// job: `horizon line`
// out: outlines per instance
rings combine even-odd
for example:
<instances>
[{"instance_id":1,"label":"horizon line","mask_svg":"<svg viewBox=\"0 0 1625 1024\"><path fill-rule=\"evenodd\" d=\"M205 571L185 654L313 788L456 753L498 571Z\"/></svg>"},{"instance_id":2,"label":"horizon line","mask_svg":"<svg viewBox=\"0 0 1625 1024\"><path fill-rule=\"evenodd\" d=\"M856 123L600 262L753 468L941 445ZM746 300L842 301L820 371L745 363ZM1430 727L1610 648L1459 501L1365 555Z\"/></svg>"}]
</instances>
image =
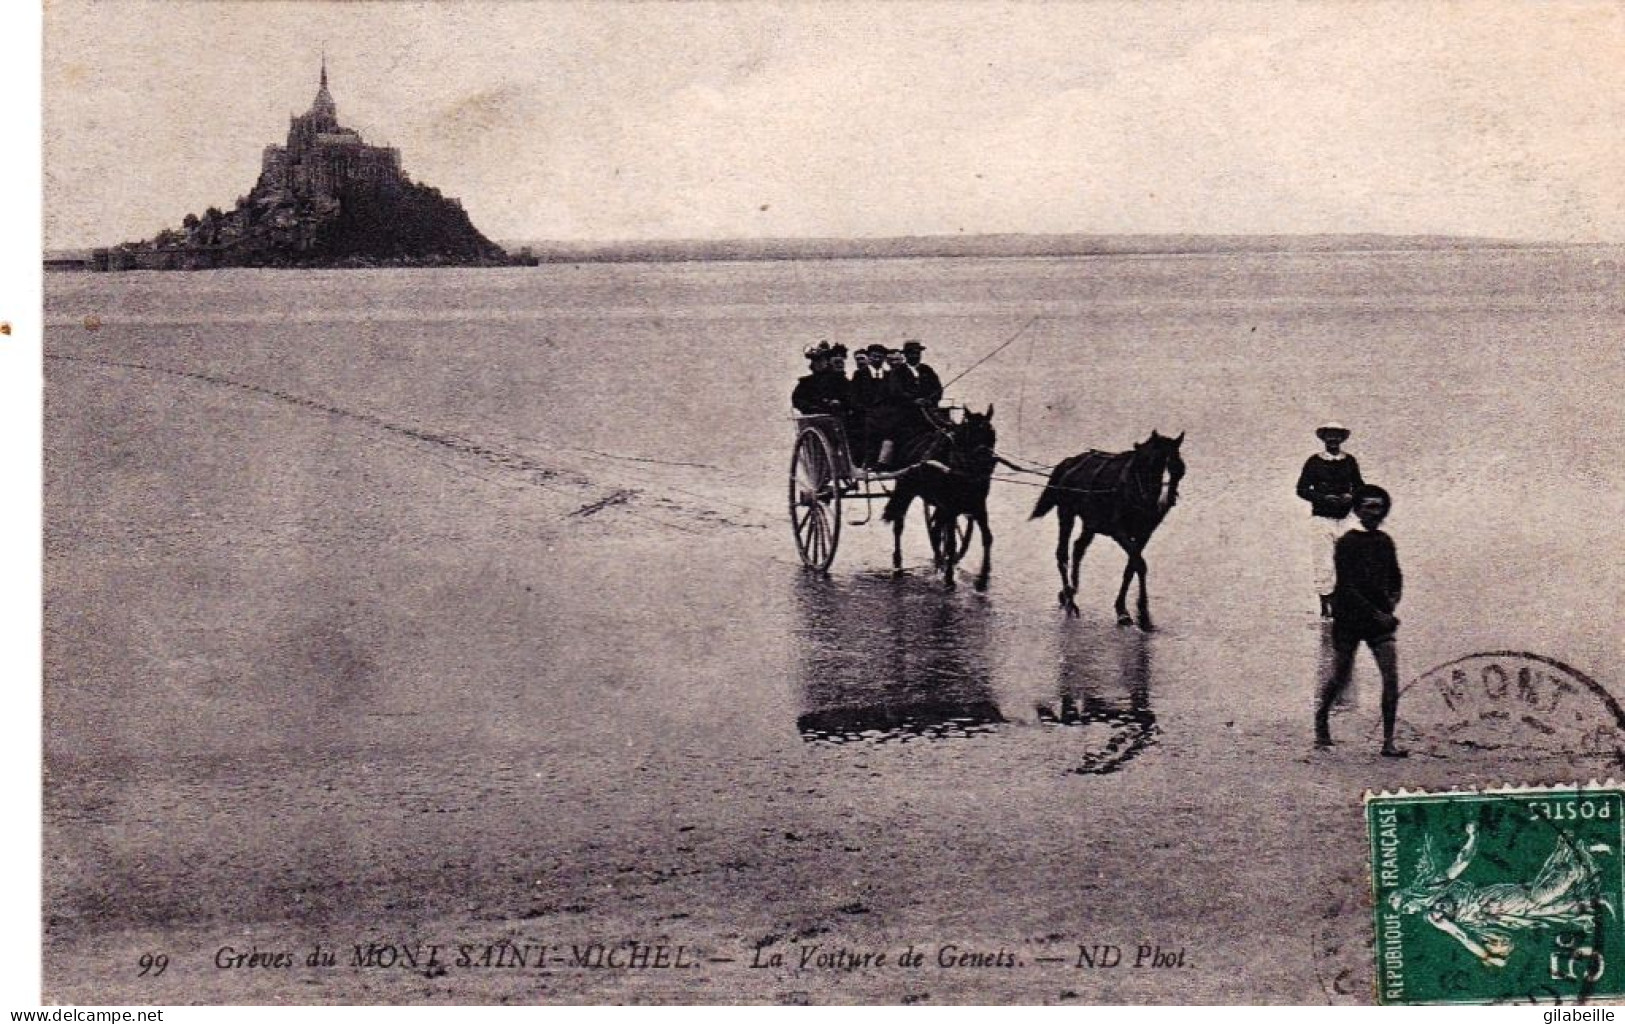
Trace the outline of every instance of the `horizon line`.
<instances>
[{"instance_id":1,"label":"horizon line","mask_svg":"<svg viewBox=\"0 0 1625 1024\"><path fill-rule=\"evenodd\" d=\"M635 238L610 238L510 237L495 240L502 248L557 246L590 251L611 251L618 248L674 246L706 246L835 245L848 246L947 243L961 244L975 241L1104 243L1115 241L1230 241L1234 242L1366 240L1396 242L1424 242L1507 248L1609 246L1625 242L1606 240L1584 241L1429 232L1401 233L1373 231L1248 232L991 232L940 234L720 236L662 236ZM115 248L130 242L41 246L44 256Z\"/></svg>"}]
</instances>

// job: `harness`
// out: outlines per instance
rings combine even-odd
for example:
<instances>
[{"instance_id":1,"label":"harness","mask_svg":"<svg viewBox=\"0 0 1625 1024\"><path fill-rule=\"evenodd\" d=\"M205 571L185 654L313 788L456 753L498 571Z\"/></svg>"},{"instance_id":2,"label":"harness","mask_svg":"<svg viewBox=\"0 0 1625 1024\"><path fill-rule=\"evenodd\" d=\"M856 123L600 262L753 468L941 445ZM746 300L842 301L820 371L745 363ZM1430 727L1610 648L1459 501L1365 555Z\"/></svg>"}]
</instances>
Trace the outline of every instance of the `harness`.
<instances>
[{"instance_id":1,"label":"harness","mask_svg":"<svg viewBox=\"0 0 1625 1024\"><path fill-rule=\"evenodd\" d=\"M1146 508L1155 508L1158 504L1158 494L1146 490L1142 476L1133 472L1139 455L1138 451L1113 453L1091 450L1078 457L1079 461L1063 478L1065 486L1056 488L1067 492L1092 496L1125 494L1131 502ZM1090 471L1084 481L1084 486L1077 486L1072 482L1085 469ZM1109 483L1101 487L1103 475L1113 473Z\"/></svg>"}]
</instances>

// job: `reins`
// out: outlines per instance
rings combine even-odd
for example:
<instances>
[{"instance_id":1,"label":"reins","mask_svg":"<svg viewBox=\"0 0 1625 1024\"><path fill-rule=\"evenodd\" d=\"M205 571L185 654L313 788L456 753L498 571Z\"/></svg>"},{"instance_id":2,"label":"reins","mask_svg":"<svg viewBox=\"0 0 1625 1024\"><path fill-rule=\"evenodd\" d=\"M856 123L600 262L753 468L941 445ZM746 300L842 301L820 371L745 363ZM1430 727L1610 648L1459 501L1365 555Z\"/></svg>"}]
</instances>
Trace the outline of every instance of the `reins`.
<instances>
[{"instance_id":1,"label":"reins","mask_svg":"<svg viewBox=\"0 0 1625 1024\"><path fill-rule=\"evenodd\" d=\"M957 382L964 377L1014 342L1042 317L1035 314L1011 336L959 374L943 385L944 392L952 384Z\"/></svg>"}]
</instances>

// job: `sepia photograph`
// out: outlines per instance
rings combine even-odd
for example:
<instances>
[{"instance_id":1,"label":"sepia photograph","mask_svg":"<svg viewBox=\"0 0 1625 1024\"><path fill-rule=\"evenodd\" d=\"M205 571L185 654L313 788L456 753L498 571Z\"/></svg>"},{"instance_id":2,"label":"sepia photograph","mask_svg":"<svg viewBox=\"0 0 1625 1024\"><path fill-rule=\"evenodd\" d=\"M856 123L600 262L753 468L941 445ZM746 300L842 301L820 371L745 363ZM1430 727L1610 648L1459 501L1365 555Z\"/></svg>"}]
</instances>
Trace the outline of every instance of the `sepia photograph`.
<instances>
[{"instance_id":1,"label":"sepia photograph","mask_svg":"<svg viewBox=\"0 0 1625 1024\"><path fill-rule=\"evenodd\" d=\"M993 2L419 2L49 0L43 6L41 103L43 369L39 999L45 1005L1334 1005L1588 1002L1625 994L1625 463L1625 134L1625 9L1615 2Z\"/></svg>"}]
</instances>

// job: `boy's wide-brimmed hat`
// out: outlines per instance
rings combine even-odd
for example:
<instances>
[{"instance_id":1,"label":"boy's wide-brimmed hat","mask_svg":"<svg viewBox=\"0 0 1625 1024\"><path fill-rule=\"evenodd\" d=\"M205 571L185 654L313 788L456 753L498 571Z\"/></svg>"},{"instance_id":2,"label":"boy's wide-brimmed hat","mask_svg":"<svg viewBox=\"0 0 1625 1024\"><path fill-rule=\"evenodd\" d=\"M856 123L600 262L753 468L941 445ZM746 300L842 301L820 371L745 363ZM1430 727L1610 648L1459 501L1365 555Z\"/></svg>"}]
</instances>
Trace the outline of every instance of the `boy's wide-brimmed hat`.
<instances>
[{"instance_id":1,"label":"boy's wide-brimmed hat","mask_svg":"<svg viewBox=\"0 0 1625 1024\"><path fill-rule=\"evenodd\" d=\"M1329 421L1316 428L1315 435L1320 439L1325 440L1334 436L1342 439L1346 439L1351 436L1351 431L1339 422Z\"/></svg>"}]
</instances>

